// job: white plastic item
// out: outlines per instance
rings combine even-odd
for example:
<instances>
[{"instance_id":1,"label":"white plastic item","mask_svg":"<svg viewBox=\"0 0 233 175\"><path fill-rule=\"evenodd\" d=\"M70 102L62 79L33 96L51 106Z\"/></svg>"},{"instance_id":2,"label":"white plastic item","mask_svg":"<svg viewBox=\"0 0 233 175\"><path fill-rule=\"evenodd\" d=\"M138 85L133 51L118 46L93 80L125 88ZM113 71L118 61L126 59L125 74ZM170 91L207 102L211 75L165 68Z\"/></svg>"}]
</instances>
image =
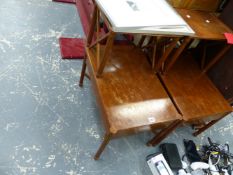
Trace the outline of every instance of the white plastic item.
<instances>
[{"instance_id":1,"label":"white plastic item","mask_svg":"<svg viewBox=\"0 0 233 175\"><path fill-rule=\"evenodd\" d=\"M183 169L187 169L188 168L188 164L184 161L180 161L182 162L182 167Z\"/></svg>"},{"instance_id":2,"label":"white plastic item","mask_svg":"<svg viewBox=\"0 0 233 175\"><path fill-rule=\"evenodd\" d=\"M220 175L220 172L219 174L218 170L215 165L214 166L210 158L209 159L209 168L211 172L211 175Z\"/></svg>"},{"instance_id":3,"label":"white plastic item","mask_svg":"<svg viewBox=\"0 0 233 175\"><path fill-rule=\"evenodd\" d=\"M186 173L184 169L181 169L179 170L177 175L192 175L190 173Z\"/></svg>"},{"instance_id":4,"label":"white plastic item","mask_svg":"<svg viewBox=\"0 0 233 175\"><path fill-rule=\"evenodd\" d=\"M162 154L159 154L155 155L147 160L147 162L153 175L174 175L172 171L166 161L163 155Z\"/></svg>"},{"instance_id":5,"label":"white plastic item","mask_svg":"<svg viewBox=\"0 0 233 175\"><path fill-rule=\"evenodd\" d=\"M222 169L222 170L224 173L224 175L229 175L228 171L226 169Z\"/></svg>"},{"instance_id":6,"label":"white plastic item","mask_svg":"<svg viewBox=\"0 0 233 175\"><path fill-rule=\"evenodd\" d=\"M192 163L190 167L193 169L191 170L204 169L209 169L210 168L209 164L202 162L196 162Z\"/></svg>"},{"instance_id":7,"label":"white plastic item","mask_svg":"<svg viewBox=\"0 0 233 175\"><path fill-rule=\"evenodd\" d=\"M216 166L212 165L210 165L210 167L211 175L220 175L220 174L217 169Z\"/></svg>"},{"instance_id":8,"label":"white plastic item","mask_svg":"<svg viewBox=\"0 0 233 175\"><path fill-rule=\"evenodd\" d=\"M178 172L178 175L187 175L187 174L184 169L180 169Z\"/></svg>"}]
</instances>

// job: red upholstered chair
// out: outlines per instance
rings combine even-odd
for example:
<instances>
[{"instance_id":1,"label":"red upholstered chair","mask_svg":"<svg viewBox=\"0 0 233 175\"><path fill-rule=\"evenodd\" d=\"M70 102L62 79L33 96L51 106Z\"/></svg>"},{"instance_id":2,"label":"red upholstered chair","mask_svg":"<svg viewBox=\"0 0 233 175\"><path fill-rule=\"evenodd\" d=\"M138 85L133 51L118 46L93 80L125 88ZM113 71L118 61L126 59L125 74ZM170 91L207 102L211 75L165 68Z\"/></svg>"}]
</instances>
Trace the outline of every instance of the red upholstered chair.
<instances>
[{"instance_id":1,"label":"red upholstered chair","mask_svg":"<svg viewBox=\"0 0 233 175\"><path fill-rule=\"evenodd\" d=\"M91 18L93 11L94 6L92 0L77 0L76 3L76 5L80 18L84 32L85 36L87 36L89 31L91 20Z\"/></svg>"}]
</instances>

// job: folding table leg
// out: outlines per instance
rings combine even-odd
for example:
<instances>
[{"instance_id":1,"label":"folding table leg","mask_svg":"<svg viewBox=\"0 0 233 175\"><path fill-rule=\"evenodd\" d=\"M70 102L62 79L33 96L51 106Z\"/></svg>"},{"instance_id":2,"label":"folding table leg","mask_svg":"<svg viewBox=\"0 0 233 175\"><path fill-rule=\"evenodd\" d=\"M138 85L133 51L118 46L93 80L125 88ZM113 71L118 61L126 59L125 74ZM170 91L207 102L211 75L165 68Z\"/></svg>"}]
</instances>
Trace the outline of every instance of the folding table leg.
<instances>
[{"instance_id":1,"label":"folding table leg","mask_svg":"<svg viewBox=\"0 0 233 175\"><path fill-rule=\"evenodd\" d=\"M177 120L173 122L169 125L169 126L164 129L163 129L153 138L148 142L147 141L147 146L154 146L158 144L164 139L179 126L182 122L182 120Z\"/></svg>"},{"instance_id":2,"label":"folding table leg","mask_svg":"<svg viewBox=\"0 0 233 175\"><path fill-rule=\"evenodd\" d=\"M175 53L171 59L171 60L165 68L164 75L167 71L168 73L168 71L173 65L182 53L183 51L189 43L190 43L191 39L190 37L185 37L183 42L179 48Z\"/></svg>"},{"instance_id":3,"label":"folding table leg","mask_svg":"<svg viewBox=\"0 0 233 175\"><path fill-rule=\"evenodd\" d=\"M155 37L154 39L154 43L152 57L152 67L153 71L155 68L155 62L157 58L157 54L158 42L158 37Z\"/></svg>"},{"instance_id":4,"label":"folding table leg","mask_svg":"<svg viewBox=\"0 0 233 175\"><path fill-rule=\"evenodd\" d=\"M138 47L140 47L141 48L146 38L146 35L142 35L140 41L139 39Z\"/></svg>"},{"instance_id":5,"label":"folding table leg","mask_svg":"<svg viewBox=\"0 0 233 175\"><path fill-rule=\"evenodd\" d=\"M95 160L98 160L100 156L109 142L111 140L112 136L112 134L110 133L106 133L104 137L104 139L101 145L96 153L94 157Z\"/></svg>"},{"instance_id":6,"label":"folding table leg","mask_svg":"<svg viewBox=\"0 0 233 175\"><path fill-rule=\"evenodd\" d=\"M174 40L170 45L165 51L165 52L158 62L157 66L156 64L156 69L157 71L161 70L163 64L164 64L168 57L171 53L175 47L180 38L174 38Z\"/></svg>"},{"instance_id":7,"label":"folding table leg","mask_svg":"<svg viewBox=\"0 0 233 175\"><path fill-rule=\"evenodd\" d=\"M97 71L97 77L100 77L103 72L105 66L109 57L109 55L114 43L115 33L113 32L112 31L108 37L106 45L104 51L103 57L101 58L100 59L100 64ZM97 54L99 54L98 52Z\"/></svg>"}]
</instances>

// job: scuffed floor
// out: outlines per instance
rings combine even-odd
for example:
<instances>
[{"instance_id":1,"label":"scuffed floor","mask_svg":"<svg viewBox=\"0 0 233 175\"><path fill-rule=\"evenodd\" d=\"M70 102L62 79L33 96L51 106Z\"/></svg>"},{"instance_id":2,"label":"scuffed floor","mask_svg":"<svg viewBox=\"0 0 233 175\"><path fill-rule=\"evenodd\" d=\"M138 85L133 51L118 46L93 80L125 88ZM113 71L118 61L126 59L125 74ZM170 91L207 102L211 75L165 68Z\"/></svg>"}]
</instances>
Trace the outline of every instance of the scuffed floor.
<instances>
[{"instance_id":1,"label":"scuffed floor","mask_svg":"<svg viewBox=\"0 0 233 175\"><path fill-rule=\"evenodd\" d=\"M103 133L102 125L99 112L92 91L90 81L86 81L83 89L79 88L77 84L81 68L81 61L75 60L64 60L60 59L58 40L59 36L82 37L82 28L74 5L54 3L49 0L2 0L0 4L0 175L121 175L151 175L145 161L146 155L155 152L158 148L149 148L145 146L146 141L153 135L149 133L142 133L138 135L125 137L111 141L99 161L94 161L92 158L100 143ZM230 115L202 135L196 138L191 137L191 129L187 127L180 128L165 140L177 143L182 156L183 152L182 138L193 139L199 144L203 144L208 136L223 143L227 141L233 146L233 119Z\"/></svg>"}]
</instances>

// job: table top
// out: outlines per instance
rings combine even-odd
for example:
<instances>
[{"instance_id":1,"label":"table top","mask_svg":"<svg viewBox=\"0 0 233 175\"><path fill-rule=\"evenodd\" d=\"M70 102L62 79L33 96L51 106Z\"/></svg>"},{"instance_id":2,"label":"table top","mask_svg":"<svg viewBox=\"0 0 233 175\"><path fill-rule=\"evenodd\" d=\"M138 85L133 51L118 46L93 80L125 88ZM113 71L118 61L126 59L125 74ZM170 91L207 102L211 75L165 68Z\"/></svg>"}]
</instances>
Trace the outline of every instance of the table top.
<instances>
[{"instance_id":1,"label":"table top","mask_svg":"<svg viewBox=\"0 0 233 175\"><path fill-rule=\"evenodd\" d=\"M94 48L90 49L86 48L88 59L87 63L95 93L100 103L103 114L102 115L107 122L112 132L117 132L120 130L124 130L173 121L178 119L182 119L180 115L177 111L158 78L153 72L143 52L134 46L126 45L114 45L101 78L96 78L97 61L96 60L96 53ZM103 49L101 46L101 54L103 53Z\"/></svg>"},{"instance_id":2,"label":"table top","mask_svg":"<svg viewBox=\"0 0 233 175\"><path fill-rule=\"evenodd\" d=\"M138 1L140 4L140 10L136 11L129 8L128 12L132 12L127 15L124 13L126 9L125 6L130 7L125 0L121 0L121 2L117 2L114 7L112 2L116 2L114 0L110 2L100 0L96 0L96 4L98 8L101 13L101 17L103 18L109 29L116 33L135 34L142 34L160 36L174 37L175 36L193 36L194 32L191 28L180 15L176 12L174 8L169 5L169 3L163 0L161 1L155 0L148 0L149 2L142 2ZM144 16L140 11L145 9L141 7L146 5L151 10L145 10L145 13L149 16ZM124 25L120 25L117 27L113 20L116 20L121 23L124 23ZM166 20L161 20L161 16L167 16ZM149 21L149 24L140 25L141 22L144 23ZM119 9L120 7L123 13L118 13ZM152 14L148 13L152 10ZM155 2L151 4L150 1ZM108 14L112 12L112 15ZM128 18L124 18L127 16ZM131 17L134 19L129 18ZM152 6L149 5L152 4ZM133 4L136 5L138 4ZM164 11L162 12L159 11Z\"/></svg>"},{"instance_id":3,"label":"table top","mask_svg":"<svg viewBox=\"0 0 233 175\"><path fill-rule=\"evenodd\" d=\"M233 33L233 31L226 25L213 13L201 11L184 9L176 9L177 11L189 25L195 32L194 38L204 39L211 40L226 40L224 33Z\"/></svg>"},{"instance_id":4,"label":"table top","mask_svg":"<svg viewBox=\"0 0 233 175\"><path fill-rule=\"evenodd\" d=\"M195 119L203 119L203 118L217 115L226 113L232 111L231 107L218 90L213 84L207 76L207 75L202 73L198 66L190 54L185 54L187 55L182 55L169 71L167 75L161 76L161 77L167 88L181 112L185 121L189 121Z\"/></svg>"}]
</instances>

